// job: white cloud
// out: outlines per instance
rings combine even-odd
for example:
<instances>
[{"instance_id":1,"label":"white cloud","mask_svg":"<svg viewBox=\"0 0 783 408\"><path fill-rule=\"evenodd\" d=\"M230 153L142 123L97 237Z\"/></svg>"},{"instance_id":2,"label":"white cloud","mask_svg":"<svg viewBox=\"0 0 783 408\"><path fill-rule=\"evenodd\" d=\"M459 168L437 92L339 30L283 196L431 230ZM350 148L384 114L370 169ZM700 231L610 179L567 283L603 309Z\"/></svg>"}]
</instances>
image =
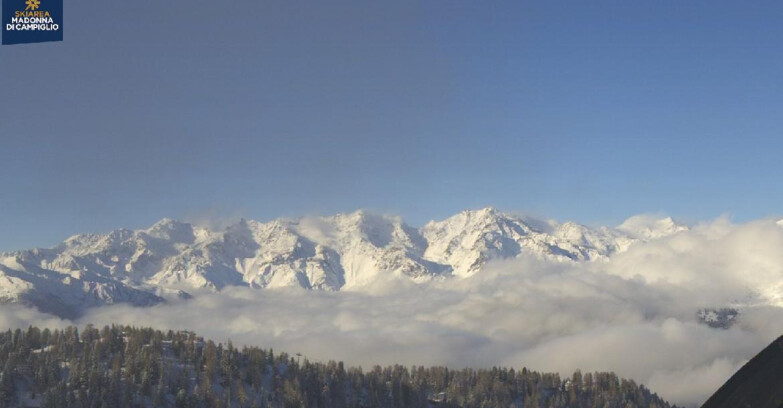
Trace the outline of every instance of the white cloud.
<instances>
[{"instance_id":1,"label":"white cloud","mask_svg":"<svg viewBox=\"0 0 783 408\"><path fill-rule=\"evenodd\" d=\"M718 358L710 363L696 366L690 366L672 371L661 371L653 374L646 385L653 390L666 390L666 394L669 399L685 405L697 406L704 402L704 395L710 395L716 391L715 384L721 384L742 366L746 361L737 362L727 358Z\"/></svg>"},{"instance_id":2,"label":"white cloud","mask_svg":"<svg viewBox=\"0 0 783 408\"><path fill-rule=\"evenodd\" d=\"M32 324L43 327L56 328L63 328L73 323L48 314L41 313L34 309L15 304L5 304L0 306L0 328L6 329L9 328L25 328Z\"/></svg>"}]
</instances>

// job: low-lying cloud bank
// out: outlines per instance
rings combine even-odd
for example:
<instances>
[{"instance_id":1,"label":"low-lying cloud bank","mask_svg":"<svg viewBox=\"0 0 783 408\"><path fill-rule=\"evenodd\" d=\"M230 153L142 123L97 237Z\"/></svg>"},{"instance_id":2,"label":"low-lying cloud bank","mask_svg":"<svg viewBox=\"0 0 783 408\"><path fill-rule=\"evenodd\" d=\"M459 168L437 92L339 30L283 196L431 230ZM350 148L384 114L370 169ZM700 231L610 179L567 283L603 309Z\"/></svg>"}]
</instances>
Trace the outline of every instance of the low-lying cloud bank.
<instances>
[{"instance_id":1,"label":"low-lying cloud bank","mask_svg":"<svg viewBox=\"0 0 783 408\"><path fill-rule=\"evenodd\" d=\"M300 352L314 360L339 359L351 364L440 364L455 367L504 365L570 374L574 370L611 370L645 384L671 402L693 406L702 402L741 365L783 332L783 308L778 307L783 295L783 228L770 219L735 225L723 218L672 236L637 245L605 262L570 264L527 259L495 261L473 277L420 284L391 278L363 291L333 293L298 290L259 290L232 287L219 293L199 293L195 299L142 309L120 306L95 309L76 323L118 323L193 330L216 340L231 340L236 344L259 345L293 353ZM33 324L60 326L70 323L20 307L4 306L0 315L0 327ZM695 313L701 308L718 308L734 304L742 312L731 329L716 329L699 322Z\"/></svg>"}]
</instances>

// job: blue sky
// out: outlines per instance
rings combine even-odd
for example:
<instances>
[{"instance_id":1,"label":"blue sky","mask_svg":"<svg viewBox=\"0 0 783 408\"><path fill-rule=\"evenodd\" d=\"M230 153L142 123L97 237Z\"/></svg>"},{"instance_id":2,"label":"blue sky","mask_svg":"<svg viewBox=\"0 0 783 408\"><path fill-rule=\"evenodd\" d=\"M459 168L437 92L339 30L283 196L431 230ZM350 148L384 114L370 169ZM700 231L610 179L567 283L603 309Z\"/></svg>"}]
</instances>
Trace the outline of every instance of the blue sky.
<instances>
[{"instance_id":1,"label":"blue sky","mask_svg":"<svg viewBox=\"0 0 783 408\"><path fill-rule=\"evenodd\" d=\"M384 1L141 1L128 2L65 2L65 42L0 47L0 250L52 245L73 233L144 227L163 217L186 218L206 214L238 214L257 219L370 209L401 214L414 226L461 210L489 205L564 220L612 224L639 212L664 212L685 220L708 219L727 212L739 221L781 213L783 192L780 187L783 116L783 4L776 2L668 1Z\"/></svg>"}]
</instances>

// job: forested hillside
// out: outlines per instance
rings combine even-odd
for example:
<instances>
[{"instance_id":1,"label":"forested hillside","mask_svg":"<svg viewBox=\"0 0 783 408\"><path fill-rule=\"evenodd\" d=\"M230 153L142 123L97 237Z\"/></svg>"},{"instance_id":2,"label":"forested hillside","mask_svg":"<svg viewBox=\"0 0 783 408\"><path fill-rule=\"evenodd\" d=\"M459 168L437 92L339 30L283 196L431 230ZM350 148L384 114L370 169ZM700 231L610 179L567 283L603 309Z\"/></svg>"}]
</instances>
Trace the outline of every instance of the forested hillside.
<instances>
[{"instance_id":1,"label":"forested hillside","mask_svg":"<svg viewBox=\"0 0 783 408\"><path fill-rule=\"evenodd\" d=\"M75 327L58 330L31 328L0 333L0 407L86 408L163 407L532 407L589 407L616 408L639 407L662 408L670 406L644 387L610 373L574 373L571 378L563 379L557 375L504 368L455 370L442 367L374 367L365 371L360 368L345 367L341 362L312 362L304 357L258 348L237 348L230 344L217 344L186 331L161 331L145 328L115 326L98 329L88 325L81 332Z\"/></svg>"}]
</instances>

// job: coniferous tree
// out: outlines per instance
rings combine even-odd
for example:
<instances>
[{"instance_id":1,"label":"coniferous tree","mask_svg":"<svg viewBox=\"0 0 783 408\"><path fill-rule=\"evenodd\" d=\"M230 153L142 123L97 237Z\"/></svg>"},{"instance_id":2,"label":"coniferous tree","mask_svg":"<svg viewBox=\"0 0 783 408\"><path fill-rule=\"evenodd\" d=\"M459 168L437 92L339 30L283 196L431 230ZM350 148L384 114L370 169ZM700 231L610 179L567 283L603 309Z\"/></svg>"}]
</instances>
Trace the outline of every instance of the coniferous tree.
<instances>
[{"instance_id":1,"label":"coniferous tree","mask_svg":"<svg viewBox=\"0 0 783 408\"><path fill-rule=\"evenodd\" d=\"M315 363L286 354L250 347L237 350L230 341L225 345L204 340L190 332L162 332L146 328L107 325L100 330L88 325L80 332L74 327L54 331L34 327L0 333L0 406L19 406L22 397L36 401L35 405L45 408L139 407L148 406L201 408L216 407L382 407L518 407L558 408L569 407L590 408L605 407L666 408L671 407L643 386L617 377L614 373L575 373L564 380L559 375L503 368L453 370L443 367L375 366L366 373L360 368L346 368L339 362Z\"/></svg>"}]
</instances>

